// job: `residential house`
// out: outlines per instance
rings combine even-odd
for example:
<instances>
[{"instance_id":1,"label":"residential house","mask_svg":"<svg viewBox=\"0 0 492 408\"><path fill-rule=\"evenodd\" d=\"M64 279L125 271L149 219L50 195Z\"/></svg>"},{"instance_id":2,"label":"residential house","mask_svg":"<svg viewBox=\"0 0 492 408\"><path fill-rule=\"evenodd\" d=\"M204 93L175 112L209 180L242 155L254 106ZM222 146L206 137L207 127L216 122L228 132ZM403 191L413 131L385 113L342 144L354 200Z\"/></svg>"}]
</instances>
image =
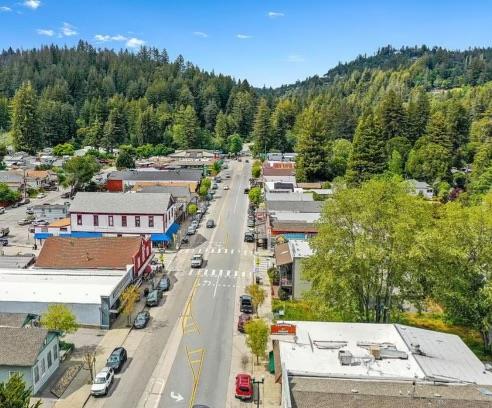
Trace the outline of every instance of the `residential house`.
<instances>
[{"instance_id":1,"label":"residential house","mask_svg":"<svg viewBox=\"0 0 492 408\"><path fill-rule=\"evenodd\" d=\"M53 204L45 203L43 204L33 205L32 209L34 216L38 219L44 219L48 221L52 221L65 218L68 216L70 204Z\"/></svg>"},{"instance_id":2,"label":"residential house","mask_svg":"<svg viewBox=\"0 0 492 408\"><path fill-rule=\"evenodd\" d=\"M414 194L416 195L420 195L427 199L432 199L434 195L434 191L432 187L427 183L423 181L411 180L409 180L414 189Z\"/></svg>"},{"instance_id":3,"label":"residential house","mask_svg":"<svg viewBox=\"0 0 492 408\"><path fill-rule=\"evenodd\" d=\"M279 288L284 290L294 299L301 299L304 293L311 288L311 283L303 278L302 273L302 263L304 259L312 255L313 251L310 246L308 241L302 240L289 240L288 242L275 245L275 262L280 274L280 279Z\"/></svg>"},{"instance_id":4,"label":"residential house","mask_svg":"<svg viewBox=\"0 0 492 408\"><path fill-rule=\"evenodd\" d=\"M37 189L42 189L48 187L52 185L54 180L51 172L46 170L38 170L30 169L25 172L25 176L26 184L28 188Z\"/></svg>"},{"instance_id":5,"label":"residential house","mask_svg":"<svg viewBox=\"0 0 492 408\"><path fill-rule=\"evenodd\" d=\"M168 244L173 241L173 236L179 228L179 224L175 221L178 214L175 198L171 194L163 193L95 193L81 192L76 195L70 207L71 231L71 237L84 237L150 235L154 245Z\"/></svg>"},{"instance_id":6,"label":"residential house","mask_svg":"<svg viewBox=\"0 0 492 408\"><path fill-rule=\"evenodd\" d=\"M120 297L125 288L132 282L138 283L151 269L149 263L153 257L149 240L139 237L105 238L68 238L54 237L47 239L33 269L0 269L0 312L43 314L51 304L63 304L70 308L80 324L108 328L117 316L121 304Z\"/></svg>"},{"instance_id":7,"label":"residential house","mask_svg":"<svg viewBox=\"0 0 492 408\"><path fill-rule=\"evenodd\" d=\"M60 362L60 352L58 335L45 329L37 327L8 327L0 326L0 383L6 381L15 373L20 373L27 386L32 388L32 395L36 394L46 383L58 369Z\"/></svg>"},{"instance_id":8,"label":"residential house","mask_svg":"<svg viewBox=\"0 0 492 408\"><path fill-rule=\"evenodd\" d=\"M18 172L12 171L0 171L0 183L6 184L10 189L17 191L23 189L24 184L24 180L23 175L16 173Z\"/></svg>"},{"instance_id":9,"label":"residential house","mask_svg":"<svg viewBox=\"0 0 492 408\"><path fill-rule=\"evenodd\" d=\"M111 192L123 192L131 190L136 187L153 186L188 186L191 192L197 191L203 174L203 170L176 169L178 170L152 170L136 170L118 171L108 174L107 181L107 189Z\"/></svg>"},{"instance_id":10,"label":"residential house","mask_svg":"<svg viewBox=\"0 0 492 408\"><path fill-rule=\"evenodd\" d=\"M272 334L276 380L282 384L281 408L335 408L358 407L391 408L395 407L416 408L430 407L465 408L483 408L491 406L492 373L473 353L458 336L399 324L387 324L291 321L272 326L272 333L289 333L285 334Z\"/></svg>"}]
</instances>

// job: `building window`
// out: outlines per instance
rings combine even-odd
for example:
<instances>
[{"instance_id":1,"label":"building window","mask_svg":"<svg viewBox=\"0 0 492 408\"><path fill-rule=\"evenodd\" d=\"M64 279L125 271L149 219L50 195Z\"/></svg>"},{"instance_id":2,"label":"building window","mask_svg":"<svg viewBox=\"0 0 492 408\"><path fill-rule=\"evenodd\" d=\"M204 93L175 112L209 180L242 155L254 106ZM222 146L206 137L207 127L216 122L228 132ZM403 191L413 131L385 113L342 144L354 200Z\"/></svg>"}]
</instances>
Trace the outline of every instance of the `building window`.
<instances>
[{"instance_id":1,"label":"building window","mask_svg":"<svg viewBox=\"0 0 492 408\"><path fill-rule=\"evenodd\" d=\"M52 356L51 351L48 351L47 356L48 370L52 365Z\"/></svg>"},{"instance_id":2,"label":"building window","mask_svg":"<svg viewBox=\"0 0 492 408\"><path fill-rule=\"evenodd\" d=\"M112 227L113 225L114 227L114 220L112 215L109 215L108 218L108 225Z\"/></svg>"},{"instance_id":3,"label":"building window","mask_svg":"<svg viewBox=\"0 0 492 408\"><path fill-rule=\"evenodd\" d=\"M58 358L58 346L56 343L53 347L53 355L55 360L59 359Z\"/></svg>"},{"instance_id":4,"label":"building window","mask_svg":"<svg viewBox=\"0 0 492 408\"><path fill-rule=\"evenodd\" d=\"M122 226L125 227L127 226L127 216L122 216Z\"/></svg>"},{"instance_id":5,"label":"building window","mask_svg":"<svg viewBox=\"0 0 492 408\"><path fill-rule=\"evenodd\" d=\"M95 226L99 226L99 220L98 215L94 215L93 218L93 225Z\"/></svg>"},{"instance_id":6,"label":"building window","mask_svg":"<svg viewBox=\"0 0 492 408\"><path fill-rule=\"evenodd\" d=\"M77 225L82 225L82 216L81 214L77 214Z\"/></svg>"},{"instance_id":7,"label":"building window","mask_svg":"<svg viewBox=\"0 0 492 408\"><path fill-rule=\"evenodd\" d=\"M154 218L153 216L149 216L148 221L148 225L150 228L154 227Z\"/></svg>"},{"instance_id":8,"label":"building window","mask_svg":"<svg viewBox=\"0 0 492 408\"><path fill-rule=\"evenodd\" d=\"M135 227L140 227L140 216L135 216Z\"/></svg>"},{"instance_id":9,"label":"building window","mask_svg":"<svg viewBox=\"0 0 492 408\"><path fill-rule=\"evenodd\" d=\"M44 376L46 370L46 366L44 358L42 359L41 360L41 377Z\"/></svg>"},{"instance_id":10,"label":"building window","mask_svg":"<svg viewBox=\"0 0 492 408\"><path fill-rule=\"evenodd\" d=\"M34 367L34 381L36 384L39 380L39 369L37 365L35 366Z\"/></svg>"}]
</instances>

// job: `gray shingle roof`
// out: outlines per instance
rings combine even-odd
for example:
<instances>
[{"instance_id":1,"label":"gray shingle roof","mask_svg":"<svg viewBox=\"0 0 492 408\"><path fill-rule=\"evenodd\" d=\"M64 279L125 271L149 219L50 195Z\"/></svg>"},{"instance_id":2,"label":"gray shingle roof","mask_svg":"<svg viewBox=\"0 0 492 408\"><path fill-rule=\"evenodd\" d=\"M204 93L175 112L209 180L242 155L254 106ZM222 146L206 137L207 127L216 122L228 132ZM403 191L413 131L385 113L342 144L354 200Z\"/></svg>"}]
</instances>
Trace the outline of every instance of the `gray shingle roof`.
<instances>
[{"instance_id":1,"label":"gray shingle roof","mask_svg":"<svg viewBox=\"0 0 492 408\"><path fill-rule=\"evenodd\" d=\"M1 183L14 182L18 182L22 183L23 181L23 176L19 174L9 171L0 171L0 181Z\"/></svg>"},{"instance_id":2,"label":"gray shingle roof","mask_svg":"<svg viewBox=\"0 0 492 408\"><path fill-rule=\"evenodd\" d=\"M11 327L19 328L23 327L28 317L28 313L0 313L0 327Z\"/></svg>"},{"instance_id":3,"label":"gray shingle roof","mask_svg":"<svg viewBox=\"0 0 492 408\"><path fill-rule=\"evenodd\" d=\"M202 170L186 169L179 169L175 170L151 170L137 171L133 170L125 171L119 171L113 172L108 175L108 180L120 180L143 181L186 181L199 182L202 177Z\"/></svg>"},{"instance_id":4,"label":"gray shingle roof","mask_svg":"<svg viewBox=\"0 0 492 408\"><path fill-rule=\"evenodd\" d=\"M81 192L76 195L70 207L70 213L103 213L142 214L164 214L169 207L172 196L166 193L105 193L97 192L93 193L87 192Z\"/></svg>"},{"instance_id":5,"label":"gray shingle roof","mask_svg":"<svg viewBox=\"0 0 492 408\"><path fill-rule=\"evenodd\" d=\"M191 199L192 194L188 187L182 186L143 186L137 193L166 193L170 194L174 197L179 199L179 198L188 200Z\"/></svg>"},{"instance_id":6,"label":"gray shingle roof","mask_svg":"<svg viewBox=\"0 0 492 408\"><path fill-rule=\"evenodd\" d=\"M38 355L43 347L48 331L41 328L22 328L0 327L0 366L24 366L29 367L34 365Z\"/></svg>"},{"instance_id":7,"label":"gray shingle roof","mask_svg":"<svg viewBox=\"0 0 492 408\"><path fill-rule=\"evenodd\" d=\"M320 213L322 209L324 203L321 201L267 201L267 207L268 211L298 212L301 213Z\"/></svg>"}]
</instances>

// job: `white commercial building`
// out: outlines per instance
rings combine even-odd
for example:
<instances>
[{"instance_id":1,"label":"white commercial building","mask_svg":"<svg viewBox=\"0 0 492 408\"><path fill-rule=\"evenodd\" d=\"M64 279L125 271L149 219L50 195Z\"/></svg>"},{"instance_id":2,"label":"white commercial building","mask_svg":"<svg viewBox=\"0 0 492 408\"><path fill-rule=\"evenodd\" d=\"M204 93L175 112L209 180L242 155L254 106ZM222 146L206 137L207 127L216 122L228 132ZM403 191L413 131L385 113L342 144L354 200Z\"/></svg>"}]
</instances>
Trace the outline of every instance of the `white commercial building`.
<instances>
[{"instance_id":1,"label":"white commercial building","mask_svg":"<svg viewBox=\"0 0 492 408\"><path fill-rule=\"evenodd\" d=\"M104 269L99 270L89 269L66 270L24 269L0 269L0 312L43 314L51 304L64 304L70 308L75 315L78 323L83 325L98 326L109 329L112 314L117 312L113 308L118 301L121 293L132 280L133 266L129 265L126 270Z\"/></svg>"}]
</instances>

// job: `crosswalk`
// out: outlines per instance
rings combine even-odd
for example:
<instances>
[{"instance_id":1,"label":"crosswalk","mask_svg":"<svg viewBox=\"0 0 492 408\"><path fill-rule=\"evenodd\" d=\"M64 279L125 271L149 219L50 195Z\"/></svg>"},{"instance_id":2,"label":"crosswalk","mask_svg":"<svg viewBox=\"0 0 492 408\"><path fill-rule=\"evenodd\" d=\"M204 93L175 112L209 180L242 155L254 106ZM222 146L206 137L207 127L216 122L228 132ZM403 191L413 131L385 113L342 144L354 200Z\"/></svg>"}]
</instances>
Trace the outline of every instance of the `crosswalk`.
<instances>
[{"instance_id":1,"label":"crosswalk","mask_svg":"<svg viewBox=\"0 0 492 408\"><path fill-rule=\"evenodd\" d=\"M220 247L200 247L198 248L183 248L179 251L183 253L204 254L219 254L240 255L252 255L254 254L253 250L249 249L224 248Z\"/></svg>"},{"instance_id":2,"label":"crosswalk","mask_svg":"<svg viewBox=\"0 0 492 408\"><path fill-rule=\"evenodd\" d=\"M176 275L179 276L197 277L206 278L220 278L232 280L245 279L250 281L253 277L253 273L250 271L226 270L220 269L221 270L211 269L190 269L189 271L177 272Z\"/></svg>"}]
</instances>

